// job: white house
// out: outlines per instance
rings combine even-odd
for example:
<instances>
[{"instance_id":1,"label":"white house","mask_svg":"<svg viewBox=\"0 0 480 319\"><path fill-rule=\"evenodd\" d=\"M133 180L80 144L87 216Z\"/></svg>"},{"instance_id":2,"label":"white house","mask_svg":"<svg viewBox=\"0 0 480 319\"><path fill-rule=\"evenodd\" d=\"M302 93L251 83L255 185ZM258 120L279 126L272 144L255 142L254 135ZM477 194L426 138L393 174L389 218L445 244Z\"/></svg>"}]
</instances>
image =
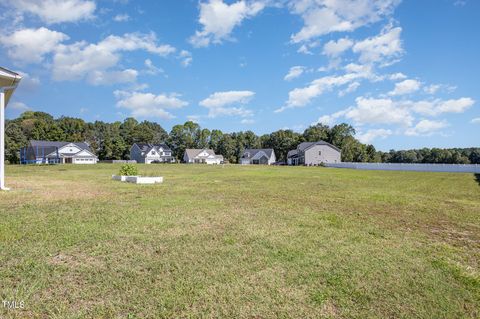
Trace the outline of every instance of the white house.
<instances>
[{"instance_id":1,"label":"white house","mask_svg":"<svg viewBox=\"0 0 480 319\"><path fill-rule=\"evenodd\" d=\"M81 142L61 142L43 141L31 140L26 148L21 149L21 163L24 164L96 164L98 161L97 155L93 154L88 144Z\"/></svg>"},{"instance_id":2,"label":"white house","mask_svg":"<svg viewBox=\"0 0 480 319\"><path fill-rule=\"evenodd\" d=\"M198 164L202 163L209 164L219 164L223 163L223 156L221 155L215 155L214 151L210 149L186 149L184 155L183 159L185 163L194 163Z\"/></svg>"},{"instance_id":3,"label":"white house","mask_svg":"<svg viewBox=\"0 0 480 319\"><path fill-rule=\"evenodd\" d=\"M240 159L240 164L244 165L253 164L269 165L273 164L276 160L276 157L273 149L245 149L241 158Z\"/></svg>"},{"instance_id":4,"label":"white house","mask_svg":"<svg viewBox=\"0 0 480 319\"><path fill-rule=\"evenodd\" d=\"M172 155L172 151L165 143L157 144L139 143L135 143L130 150L130 159L134 160L138 163L143 163L147 164L156 163L171 163L175 162L175 158Z\"/></svg>"}]
</instances>

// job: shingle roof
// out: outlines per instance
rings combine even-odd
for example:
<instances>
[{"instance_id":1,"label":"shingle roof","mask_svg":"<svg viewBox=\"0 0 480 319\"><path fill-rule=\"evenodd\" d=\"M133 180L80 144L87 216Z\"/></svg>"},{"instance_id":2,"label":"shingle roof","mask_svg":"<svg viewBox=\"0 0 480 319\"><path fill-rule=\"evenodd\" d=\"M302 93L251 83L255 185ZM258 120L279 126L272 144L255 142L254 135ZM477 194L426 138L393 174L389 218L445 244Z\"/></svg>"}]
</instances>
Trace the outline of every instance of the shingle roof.
<instances>
[{"instance_id":1,"label":"shingle roof","mask_svg":"<svg viewBox=\"0 0 480 319\"><path fill-rule=\"evenodd\" d=\"M327 142L323 141L318 141L316 142L304 142L300 143L297 147L297 149L289 151L287 154L287 158L297 157L299 152L303 152L309 148L315 145L326 145L331 147L339 152L341 152L341 150L335 146Z\"/></svg>"},{"instance_id":2,"label":"shingle roof","mask_svg":"<svg viewBox=\"0 0 480 319\"><path fill-rule=\"evenodd\" d=\"M34 148L39 147L45 149L52 149L52 151L58 148L64 147L64 146L69 144L73 144L80 148L82 150L87 150L91 152L90 146L87 143L83 142L73 142L53 141L32 140L30 142L30 146Z\"/></svg>"},{"instance_id":3,"label":"shingle roof","mask_svg":"<svg viewBox=\"0 0 480 319\"><path fill-rule=\"evenodd\" d=\"M187 155L189 158L193 158L197 156L202 152L204 151L208 153L209 157L211 155L216 156L213 150L211 149L186 149L185 151ZM220 154L219 156L221 156Z\"/></svg>"},{"instance_id":4,"label":"shingle roof","mask_svg":"<svg viewBox=\"0 0 480 319\"><path fill-rule=\"evenodd\" d=\"M161 148L165 151L170 151L171 153L171 149L164 143L155 144L147 143L136 143L136 145L140 148L142 152L147 152L151 150L153 148L155 148L156 151L159 151L159 148Z\"/></svg>"},{"instance_id":5,"label":"shingle roof","mask_svg":"<svg viewBox=\"0 0 480 319\"><path fill-rule=\"evenodd\" d=\"M297 149L302 152L314 145L326 145L331 147L336 150L340 152L341 150L335 146L327 142L323 141L319 141L315 142L304 142L298 145Z\"/></svg>"},{"instance_id":6,"label":"shingle roof","mask_svg":"<svg viewBox=\"0 0 480 319\"><path fill-rule=\"evenodd\" d=\"M73 144L78 147L81 151L86 150L93 154L88 144L84 142L74 142L52 141L30 140L28 149L36 156L46 156L50 155L55 157L58 155L55 155L58 149L70 144ZM78 153L63 153L63 156L73 156Z\"/></svg>"},{"instance_id":7,"label":"shingle roof","mask_svg":"<svg viewBox=\"0 0 480 319\"><path fill-rule=\"evenodd\" d=\"M245 149L243 153L242 158L246 159L250 159L254 157L257 153L262 152L263 152L270 158L272 154L275 151L272 149Z\"/></svg>"},{"instance_id":8,"label":"shingle roof","mask_svg":"<svg viewBox=\"0 0 480 319\"><path fill-rule=\"evenodd\" d=\"M296 150L292 150L287 153L287 158L288 158L298 155L298 151L295 149Z\"/></svg>"}]
</instances>

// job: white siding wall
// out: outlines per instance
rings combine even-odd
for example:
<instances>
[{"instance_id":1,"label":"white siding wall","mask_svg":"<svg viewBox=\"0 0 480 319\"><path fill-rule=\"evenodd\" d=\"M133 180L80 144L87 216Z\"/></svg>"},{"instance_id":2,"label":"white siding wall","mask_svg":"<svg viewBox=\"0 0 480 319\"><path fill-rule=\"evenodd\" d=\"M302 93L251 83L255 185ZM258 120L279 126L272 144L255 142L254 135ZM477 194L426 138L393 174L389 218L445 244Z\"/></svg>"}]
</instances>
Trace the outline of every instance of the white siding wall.
<instances>
[{"instance_id":1,"label":"white siding wall","mask_svg":"<svg viewBox=\"0 0 480 319\"><path fill-rule=\"evenodd\" d=\"M341 162L341 153L331 147L327 145L315 145L305 151L305 165L318 165L322 163L337 163Z\"/></svg>"},{"instance_id":2,"label":"white siding wall","mask_svg":"<svg viewBox=\"0 0 480 319\"><path fill-rule=\"evenodd\" d=\"M77 153L81 151L81 149L74 145L67 145L62 148L58 150L59 154L70 153Z\"/></svg>"}]
</instances>

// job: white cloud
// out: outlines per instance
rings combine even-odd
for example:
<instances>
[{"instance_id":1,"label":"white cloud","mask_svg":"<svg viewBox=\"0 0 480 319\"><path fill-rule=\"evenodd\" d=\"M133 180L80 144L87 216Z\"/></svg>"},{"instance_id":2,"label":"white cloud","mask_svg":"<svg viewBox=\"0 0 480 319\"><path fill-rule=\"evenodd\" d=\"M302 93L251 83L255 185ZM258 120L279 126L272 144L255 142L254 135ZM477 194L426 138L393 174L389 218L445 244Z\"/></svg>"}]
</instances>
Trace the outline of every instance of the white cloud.
<instances>
[{"instance_id":1,"label":"white cloud","mask_svg":"<svg viewBox=\"0 0 480 319\"><path fill-rule=\"evenodd\" d=\"M289 81L299 77L300 76L304 73L305 69L305 67L303 66L293 66L295 67L291 67L288 73L284 78L284 80Z\"/></svg>"},{"instance_id":2,"label":"white cloud","mask_svg":"<svg viewBox=\"0 0 480 319\"><path fill-rule=\"evenodd\" d=\"M336 57L340 55L345 51L349 49L353 46L354 42L351 40L347 38L342 38L335 41L331 40L324 45L323 50L323 54L332 57Z\"/></svg>"},{"instance_id":3,"label":"white cloud","mask_svg":"<svg viewBox=\"0 0 480 319\"><path fill-rule=\"evenodd\" d=\"M256 122L252 119L244 118L246 119L242 119L240 123L243 124L253 124Z\"/></svg>"},{"instance_id":4,"label":"white cloud","mask_svg":"<svg viewBox=\"0 0 480 319\"><path fill-rule=\"evenodd\" d=\"M200 123L201 117L203 116L199 115L187 115L188 122L189 121L191 121L195 123Z\"/></svg>"},{"instance_id":5,"label":"white cloud","mask_svg":"<svg viewBox=\"0 0 480 319\"><path fill-rule=\"evenodd\" d=\"M27 13L36 15L44 22L48 24L67 22L73 22L92 18L96 7L95 1L79 0L9 0L9 5L21 13Z\"/></svg>"},{"instance_id":6,"label":"white cloud","mask_svg":"<svg viewBox=\"0 0 480 319\"><path fill-rule=\"evenodd\" d=\"M315 124L319 123L330 126L334 125L337 121L337 119L345 115L345 114L347 110L343 110L339 111L330 115L326 115L319 117L318 121L316 123L312 123Z\"/></svg>"},{"instance_id":7,"label":"white cloud","mask_svg":"<svg viewBox=\"0 0 480 319\"><path fill-rule=\"evenodd\" d=\"M205 107L209 110L208 117L213 118L220 116L235 116L248 117L253 115L252 111L243 107L246 104L252 99L256 92L248 91L228 91L224 92L216 92L212 94L207 98L203 100L198 104ZM236 106L230 106L232 105L238 105Z\"/></svg>"},{"instance_id":8,"label":"white cloud","mask_svg":"<svg viewBox=\"0 0 480 319\"><path fill-rule=\"evenodd\" d=\"M475 101L471 98L462 97L464 98L445 100L438 99L431 101L424 100L415 102L409 102L411 105L413 111L422 115L435 116L439 115L443 113L463 113L469 108L474 105Z\"/></svg>"},{"instance_id":9,"label":"white cloud","mask_svg":"<svg viewBox=\"0 0 480 319\"><path fill-rule=\"evenodd\" d=\"M116 107L124 108L130 111L132 116L145 118L146 117L157 117L165 119L170 119L176 117L170 113L169 110L174 109L178 109L188 105L188 102L181 100L180 95L175 93L168 94L161 94L157 95L150 93L134 92L120 91L118 90L113 92L117 100Z\"/></svg>"},{"instance_id":10,"label":"white cloud","mask_svg":"<svg viewBox=\"0 0 480 319\"><path fill-rule=\"evenodd\" d=\"M212 43L220 43L224 40L228 40L234 28L240 25L244 19L252 18L264 9L265 5L262 1L247 1L243 0L228 4L223 2L223 0L208 0L210 1L200 3L200 11L199 22L202 26L202 30L195 33L190 39L190 43L196 47L205 47Z\"/></svg>"},{"instance_id":11,"label":"white cloud","mask_svg":"<svg viewBox=\"0 0 480 319\"><path fill-rule=\"evenodd\" d=\"M360 85L360 83L356 81L351 83L350 83L346 89L339 91L338 95L341 97L342 97L357 90L357 89Z\"/></svg>"},{"instance_id":12,"label":"white cloud","mask_svg":"<svg viewBox=\"0 0 480 319\"><path fill-rule=\"evenodd\" d=\"M113 19L114 21L119 22L125 22L130 20L130 16L127 14L117 14Z\"/></svg>"},{"instance_id":13,"label":"white cloud","mask_svg":"<svg viewBox=\"0 0 480 319\"><path fill-rule=\"evenodd\" d=\"M476 118L475 118L471 120L471 123L474 124L480 124L480 117Z\"/></svg>"},{"instance_id":14,"label":"white cloud","mask_svg":"<svg viewBox=\"0 0 480 319\"><path fill-rule=\"evenodd\" d=\"M98 43L94 44L83 42L79 42L69 45L57 45L53 59L53 76L54 80L75 80L94 77L91 73L104 72L116 66L120 60L122 51L128 51L143 50L161 56L166 56L176 51L175 48L167 44L157 45L155 33L145 34L130 33L122 36L111 35ZM130 71L130 76L134 74Z\"/></svg>"},{"instance_id":15,"label":"white cloud","mask_svg":"<svg viewBox=\"0 0 480 319\"><path fill-rule=\"evenodd\" d=\"M436 93L441 87L441 85L437 84L434 84L424 87L424 91L429 94L433 94L432 95Z\"/></svg>"},{"instance_id":16,"label":"white cloud","mask_svg":"<svg viewBox=\"0 0 480 319\"><path fill-rule=\"evenodd\" d=\"M190 66L193 60L192 54L188 51L186 50L182 50L179 56L182 60L181 62L182 66L186 67Z\"/></svg>"},{"instance_id":17,"label":"white cloud","mask_svg":"<svg viewBox=\"0 0 480 319\"><path fill-rule=\"evenodd\" d=\"M405 126L411 126L414 119L408 108L396 103L390 99L381 99L358 97L356 100L356 106L348 109L345 114L345 118L353 120L357 125L374 124L395 124Z\"/></svg>"},{"instance_id":18,"label":"white cloud","mask_svg":"<svg viewBox=\"0 0 480 319\"><path fill-rule=\"evenodd\" d=\"M429 136L439 132L438 131L450 125L445 121L436 121L424 119L417 123L414 127L410 128L405 131L405 135L410 136L418 136L420 135L425 136Z\"/></svg>"},{"instance_id":19,"label":"white cloud","mask_svg":"<svg viewBox=\"0 0 480 319\"><path fill-rule=\"evenodd\" d=\"M290 3L292 13L300 15L304 21L304 25L300 31L291 37L293 43L297 43L311 40L316 37L324 35L333 32L340 32L353 31L362 26L376 22L385 17L389 16L400 2L400 0L378 0L374 1L370 0L292 0Z\"/></svg>"},{"instance_id":20,"label":"white cloud","mask_svg":"<svg viewBox=\"0 0 480 319\"><path fill-rule=\"evenodd\" d=\"M0 37L0 43L7 48L7 52L10 58L22 63L41 63L44 59L45 55L54 51L62 41L67 40L69 37L65 34L42 27L37 29L26 29L18 30L9 35Z\"/></svg>"},{"instance_id":21,"label":"white cloud","mask_svg":"<svg viewBox=\"0 0 480 319\"><path fill-rule=\"evenodd\" d=\"M348 73L338 76L327 76L314 80L306 87L300 88L296 88L289 92L289 97L285 105L274 111L277 113L291 108L302 107L311 102L311 100L323 94L324 92L329 91L336 87L340 87L356 81L360 79L370 79L375 80L375 76L371 70L371 66L364 65L348 64L345 69ZM353 90L355 88L356 84L349 89Z\"/></svg>"},{"instance_id":22,"label":"white cloud","mask_svg":"<svg viewBox=\"0 0 480 319\"><path fill-rule=\"evenodd\" d=\"M87 79L88 83L95 85L109 85L117 83L132 83L136 81L138 75L138 71L131 69L127 69L122 71L93 71L88 74Z\"/></svg>"},{"instance_id":23,"label":"white cloud","mask_svg":"<svg viewBox=\"0 0 480 319\"><path fill-rule=\"evenodd\" d=\"M364 40L355 43L353 47L353 52L359 54L359 61L362 63L379 63L383 66L393 64L403 53L402 43L400 37L402 29L401 27L397 27L393 28L391 25L387 25L378 36L368 38Z\"/></svg>"},{"instance_id":24,"label":"white cloud","mask_svg":"<svg viewBox=\"0 0 480 319\"><path fill-rule=\"evenodd\" d=\"M437 93L437 92L441 90L447 92L447 93L451 93L456 90L456 86L447 85L441 84L432 84L424 87L424 92L428 94L433 95Z\"/></svg>"},{"instance_id":25,"label":"white cloud","mask_svg":"<svg viewBox=\"0 0 480 319\"><path fill-rule=\"evenodd\" d=\"M471 98L462 98L458 99L452 99L445 101L440 102L437 107L439 113L462 113L472 106L476 102Z\"/></svg>"},{"instance_id":26,"label":"white cloud","mask_svg":"<svg viewBox=\"0 0 480 319\"><path fill-rule=\"evenodd\" d=\"M313 49L319 46L320 45L320 41L310 41L310 42L302 44L297 51L299 53L307 54L309 55L313 55L312 49Z\"/></svg>"},{"instance_id":27,"label":"white cloud","mask_svg":"<svg viewBox=\"0 0 480 319\"><path fill-rule=\"evenodd\" d=\"M151 75L155 75L165 72L160 68L156 67L150 59L146 59L144 62L144 64L147 68L146 73Z\"/></svg>"},{"instance_id":28,"label":"white cloud","mask_svg":"<svg viewBox=\"0 0 480 319\"><path fill-rule=\"evenodd\" d=\"M392 74L391 73L388 77L388 79L389 79L393 81L399 80L403 80L407 78L408 77L404 74L400 72Z\"/></svg>"},{"instance_id":29,"label":"white cloud","mask_svg":"<svg viewBox=\"0 0 480 319\"><path fill-rule=\"evenodd\" d=\"M401 82L395 84L395 89L388 93L390 95L401 95L410 94L415 92L419 90L421 86L421 84L418 80L408 79Z\"/></svg>"},{"instance_id":30,"label":"white cloud","mask_svg":"<svg viewBox=\"0 0 480 319\"><path fill-rule=\"evenodd\" d=\"M358 138L360 142L367 144L371 143L374 140L380 138L380 139L384 139L393 134L392 130L386 129L371 129L364 133L357 134L357 138Z\"/></svg>"}]
</instances>

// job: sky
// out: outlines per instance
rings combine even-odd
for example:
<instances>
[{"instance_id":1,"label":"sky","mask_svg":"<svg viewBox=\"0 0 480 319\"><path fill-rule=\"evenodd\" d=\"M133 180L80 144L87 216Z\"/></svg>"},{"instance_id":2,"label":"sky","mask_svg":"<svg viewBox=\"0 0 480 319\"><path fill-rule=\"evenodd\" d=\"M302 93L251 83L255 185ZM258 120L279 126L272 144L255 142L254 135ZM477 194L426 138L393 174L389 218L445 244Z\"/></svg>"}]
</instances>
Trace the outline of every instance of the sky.
<instances>
[{"instance_id":1,"label":"sky","mask_svg":"<svg viewBox=\"0 0 480 319\"><path fill-rule=\"evenodd\" d=\"M480 78L480 0L462 0L220 0L1 0L0 5L0 66L19 72L24 77L6 112L8 118L14 118L26 110L43 111L53 115L80 117L87 121L122 121L127 117L158 122L168 131L175 125L192 120L207 128L227 132L251 130L260 135L282 129L290 129L299 132L316 123L331 125L348 122L356 129L356 138L381 150L429 147L480 147Z\"/></svg>"}]
</instances>

